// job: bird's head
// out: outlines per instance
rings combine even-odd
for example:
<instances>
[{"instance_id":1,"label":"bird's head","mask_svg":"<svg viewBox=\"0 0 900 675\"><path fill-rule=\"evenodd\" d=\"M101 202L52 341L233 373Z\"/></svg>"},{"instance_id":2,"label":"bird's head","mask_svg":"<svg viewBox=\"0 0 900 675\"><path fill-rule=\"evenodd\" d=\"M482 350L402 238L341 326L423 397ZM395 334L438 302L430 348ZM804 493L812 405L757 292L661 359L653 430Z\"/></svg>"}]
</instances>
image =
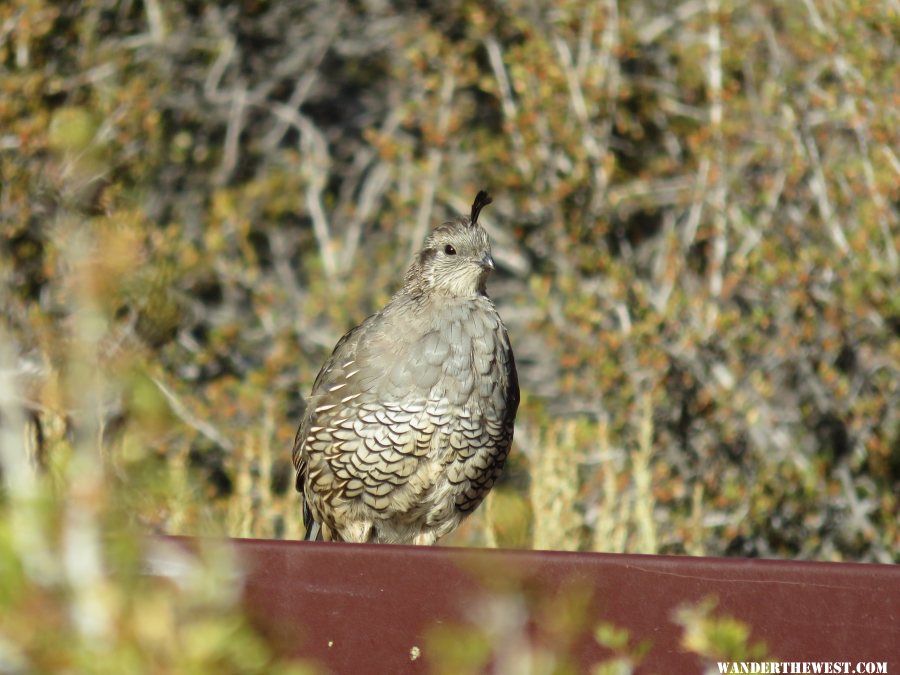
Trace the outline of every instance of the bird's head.
<instances>
[{"instance_id":1,"label":"bird's head","mask_svg":"<svg viewBox=\"0 0 900 675\"><path fill-rule=\"evenodd\" d=\"M423 290L454 297L471 297L477 295L484 295L487 276L495 269L489 240L485 231L477 221L481 209L493 200L485 191L480 191L474 201L469 216L463 216L438 226L426 239L407 275L407 285L413 284Z\"/></svg>"}]
</instances>

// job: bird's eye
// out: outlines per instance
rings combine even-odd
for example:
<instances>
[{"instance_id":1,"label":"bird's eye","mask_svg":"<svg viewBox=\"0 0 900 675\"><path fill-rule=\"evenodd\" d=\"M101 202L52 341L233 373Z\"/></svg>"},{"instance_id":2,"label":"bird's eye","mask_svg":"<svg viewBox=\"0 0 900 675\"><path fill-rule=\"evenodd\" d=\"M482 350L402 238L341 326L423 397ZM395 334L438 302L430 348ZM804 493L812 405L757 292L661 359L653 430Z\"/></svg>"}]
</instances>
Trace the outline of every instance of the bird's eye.
<instances>
[{"instance_id":1,"label":"bird's eye","mask_svg":"<svg viewBox=\"0 0 900 675\"><path fill-rule=\"evenodd\" d=\"M456 255L456 250L452 245L448 244L444 247L444 250L445 254L450 255Z\"/></svg>"}]
</instances>

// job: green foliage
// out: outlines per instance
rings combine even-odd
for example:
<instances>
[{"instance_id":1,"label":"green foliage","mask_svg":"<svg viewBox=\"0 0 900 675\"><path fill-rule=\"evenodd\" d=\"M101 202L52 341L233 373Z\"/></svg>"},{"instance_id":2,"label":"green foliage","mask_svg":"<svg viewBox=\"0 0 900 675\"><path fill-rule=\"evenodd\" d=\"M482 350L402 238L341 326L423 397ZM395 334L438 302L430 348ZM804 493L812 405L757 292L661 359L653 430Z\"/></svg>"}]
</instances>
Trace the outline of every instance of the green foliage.
<instances>
[{"instance_id":1,"label":"green foliage","mask_svg":"<svg viewBox=\"0 0 900 675\"><path fill-rule=\"evenodd\" d=\"M610 623L606 622L595 627L594 634L597 643L613 652L616 656L594 666L592 670L593 675L613 675L621 673L630 674L635 670L652 647L652 643L646 639L640 641L635 644L629 632Z\"/></svg>"},{"instance_id":2,"label":"green foliage","mask_svg":"<svg viewBox=\"0 0 900 675\"><path fill-rule=\"evenodd\" d=\"M750 628L746 624L731 617L714 616L713 612L717 603L714 598L710 598L694 606L684 606L677 611L675 619L683 628L682 646L688 651L695 653L711 661L763 661L767 655L767 646L761 642L750 643L751 637Z\"/></svg>"}]
</instances>

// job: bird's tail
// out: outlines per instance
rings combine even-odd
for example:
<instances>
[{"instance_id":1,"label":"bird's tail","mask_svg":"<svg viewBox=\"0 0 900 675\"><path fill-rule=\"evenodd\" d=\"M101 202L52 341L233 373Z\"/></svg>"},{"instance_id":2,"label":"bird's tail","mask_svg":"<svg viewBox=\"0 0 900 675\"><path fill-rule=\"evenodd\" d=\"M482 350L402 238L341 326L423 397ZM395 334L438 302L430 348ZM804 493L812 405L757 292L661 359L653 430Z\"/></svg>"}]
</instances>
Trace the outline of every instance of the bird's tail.
<instances>
[{"instance_id":1,"label":"bird's tail","mask_svg":"<svg viewBox=\"0 0 900 675\"><path fill-rule=\"evenodd\" d=\"M319 524L313 521L307 528L304 538L305 541L323 541L323 535L321 527Z\"/></svg>"},{"instance_id":2,"label":"bird's tail","mask_svg":"<svg viewBox=\"0 0 900 675\"><path fill-rule=\"evenodd\" d=\"M309 504L304 493L301 492L303 504L303 518L306 531L304 537L304 541L324 541L324 533L320 524L314 520Z\"/></svg>"}]
</instances>

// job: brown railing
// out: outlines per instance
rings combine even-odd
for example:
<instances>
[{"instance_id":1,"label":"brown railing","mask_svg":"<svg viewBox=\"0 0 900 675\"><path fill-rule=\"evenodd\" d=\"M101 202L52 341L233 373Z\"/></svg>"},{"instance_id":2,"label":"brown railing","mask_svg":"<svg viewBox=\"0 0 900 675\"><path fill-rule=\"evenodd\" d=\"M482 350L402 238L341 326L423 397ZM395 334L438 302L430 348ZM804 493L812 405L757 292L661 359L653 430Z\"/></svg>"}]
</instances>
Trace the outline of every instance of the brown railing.
<instances>
[{"instance_id":1,"label":"brown railing","mask_svg":"<svg viewBox=\"0 0 900 675\"><path fill-rule=\"evenodd\" d=\"M900 567L869 564L847 564L657 556L334 544L255 540L233 540L246 574L244 596L251 618L279 653L314 660L335 673L453 672L467 668L505 672L541 662L570 663L578 673L626 653L641 673L699 673L715 664L716 657L702 658L695 647L704 626L719 625L723 643L729 643L728 626L747 625L746 660L805 662L839 662L874 670L887 664L887 672L900 672ZM728 652L714 637L706 653Z\"/></svg>"}]
</instances>

